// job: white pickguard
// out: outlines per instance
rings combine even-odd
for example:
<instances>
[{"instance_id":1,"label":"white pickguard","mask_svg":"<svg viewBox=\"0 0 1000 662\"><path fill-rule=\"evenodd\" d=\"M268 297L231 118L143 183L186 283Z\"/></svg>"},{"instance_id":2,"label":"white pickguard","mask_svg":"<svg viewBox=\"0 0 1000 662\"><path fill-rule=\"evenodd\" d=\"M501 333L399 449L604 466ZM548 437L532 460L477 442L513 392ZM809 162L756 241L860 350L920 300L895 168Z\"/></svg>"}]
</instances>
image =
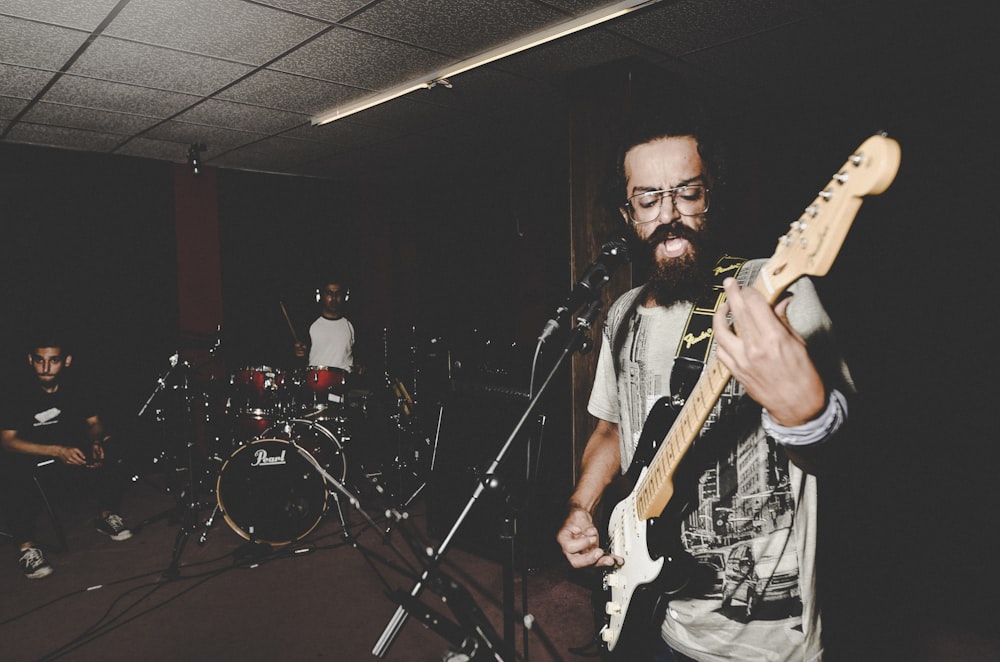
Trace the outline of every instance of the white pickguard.
<instances>
[{"instance_id":1,"label":"white pickguard","mask_svg":"<svg viewBox=\"0 0 1000 662\"><path fill-rule=\"evenodd\" d=\"M609 651L613 650L620 634L625 617L629 612L629 605L636 589L655 580L659 575L664 563L663 557L655 560L649 556L646 538L646 521L638 519L634 491L613 509L609 526L610 539L608 552L624 559L624 563L619 567L606 573L604 577L605 590L610 590L611 596L605 607L608 620L601 632L601 636ZM643 469L639 476L640 481L648 469Z\"/></svg>"}]
</instances>

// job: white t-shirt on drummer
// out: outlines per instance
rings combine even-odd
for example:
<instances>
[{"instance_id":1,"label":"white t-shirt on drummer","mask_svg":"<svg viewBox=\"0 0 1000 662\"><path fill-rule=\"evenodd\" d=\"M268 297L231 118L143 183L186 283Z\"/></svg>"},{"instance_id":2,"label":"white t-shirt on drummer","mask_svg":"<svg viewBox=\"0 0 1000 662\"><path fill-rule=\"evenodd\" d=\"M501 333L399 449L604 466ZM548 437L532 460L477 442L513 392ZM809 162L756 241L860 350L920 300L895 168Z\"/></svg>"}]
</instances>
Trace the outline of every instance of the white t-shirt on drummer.
<instances>
[{"instance_id":1,"label":"white t-shirt on drummer","mask_svg":"<svg viewBox=\"0 0 1000 662\"><path fill-rule=\"evenodd\" d=\"M321 316L314 321L309 330L311 343L309 355L309 365L316 366L334 367L349 371L353 368L353 349L355 338L354 326L344 317L334 320Z\"/></svg>"}]
</instances>

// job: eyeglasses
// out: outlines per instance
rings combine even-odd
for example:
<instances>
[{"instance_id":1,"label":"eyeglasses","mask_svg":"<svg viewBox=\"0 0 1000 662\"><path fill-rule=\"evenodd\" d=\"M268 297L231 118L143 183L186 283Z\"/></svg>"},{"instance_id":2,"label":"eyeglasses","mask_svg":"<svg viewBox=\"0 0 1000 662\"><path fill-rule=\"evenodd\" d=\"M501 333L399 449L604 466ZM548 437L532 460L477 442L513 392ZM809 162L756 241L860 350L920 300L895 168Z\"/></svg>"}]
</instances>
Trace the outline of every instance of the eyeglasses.
<instances>
[{"instance_id":1,"label":"eyeglasses","mask_svg":"<svg viewBox=\"0 0 1000 662\"><path fill-rule=\"evenodd\" d=\"M633 224L643 224L653 222L659 217L664 197L669 197L675 210L682 216L695 216L707 212L709 207L709 189L701 185L685 185L668 189L647 191L631 196L626 202L625 206Z\"/></svg>"}]
</instances>

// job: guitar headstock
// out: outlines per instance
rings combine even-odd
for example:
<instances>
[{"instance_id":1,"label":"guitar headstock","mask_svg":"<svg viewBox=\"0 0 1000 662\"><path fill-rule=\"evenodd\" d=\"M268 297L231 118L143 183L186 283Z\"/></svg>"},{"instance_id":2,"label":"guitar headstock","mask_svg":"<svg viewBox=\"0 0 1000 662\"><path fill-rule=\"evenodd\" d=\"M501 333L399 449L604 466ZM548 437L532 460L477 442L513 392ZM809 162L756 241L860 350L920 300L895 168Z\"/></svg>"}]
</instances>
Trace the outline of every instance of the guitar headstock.
<instances>
[{"instance_id":1,"label":"guitar headstock","mask_svg":"<svg viewBox=\"0 0 1000 662\"><path fill-rule=\"evenodd\" d=\"M773 302L786 287L802 275L823 276L828 272L841 247L864 196L881 194L892 183L898 170L901 153L899 144L895 140L876 133L861 144L814 200L779 240L774 254L762 268L755 284Z\"/></svg>"}]
</instances>

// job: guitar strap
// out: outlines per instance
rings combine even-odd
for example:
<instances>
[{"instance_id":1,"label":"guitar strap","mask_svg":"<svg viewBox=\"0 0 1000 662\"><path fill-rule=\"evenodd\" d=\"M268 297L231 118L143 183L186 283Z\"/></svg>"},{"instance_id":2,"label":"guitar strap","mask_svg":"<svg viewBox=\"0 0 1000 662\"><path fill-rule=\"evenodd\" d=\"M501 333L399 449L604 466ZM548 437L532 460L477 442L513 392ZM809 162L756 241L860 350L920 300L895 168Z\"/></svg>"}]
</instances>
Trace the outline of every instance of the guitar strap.
<instances>
[{"instance_id":1,"label":"guitar strap","mask_svg":"<svg viewBox=\"0 0 1000 662\"><path fill-rule=\"evenodd\" d=\"M714 314L725 300L725 293L721 282L727 277L739 278L743 284L740 273L747 259L723 254L713 268L710 286L690 311L685 329L681 336L677 349L675 361L670 378L671 392L675 398L686 399L695 385L709 357L714 336L712 322Z\"/></svg>"},{"instance_id":2,"label":"guitar strap","mask_svg":"<svg viewBox=\"0 0 1000 662\"><path fill-rule=\"evenodd\" d=\"M725 278L731 276L737 278L744 287L755 277L757 269L743 269L748 259L726 255L722 255L713 268L710 286L692 308L685 328L678 345L674 367L671 374L671 393L683 400L687 398L697 381L710 354L713 339L712 316L725 299L722 283ZM646 287L631 291L632 300L628 302L626 312L613 322L609 335L612 345L612 357L616 376L620 373L620 353L623 347L628 328L636 324L638 317L636 310L645 297Z\"/></svg>"}]
</instances>

